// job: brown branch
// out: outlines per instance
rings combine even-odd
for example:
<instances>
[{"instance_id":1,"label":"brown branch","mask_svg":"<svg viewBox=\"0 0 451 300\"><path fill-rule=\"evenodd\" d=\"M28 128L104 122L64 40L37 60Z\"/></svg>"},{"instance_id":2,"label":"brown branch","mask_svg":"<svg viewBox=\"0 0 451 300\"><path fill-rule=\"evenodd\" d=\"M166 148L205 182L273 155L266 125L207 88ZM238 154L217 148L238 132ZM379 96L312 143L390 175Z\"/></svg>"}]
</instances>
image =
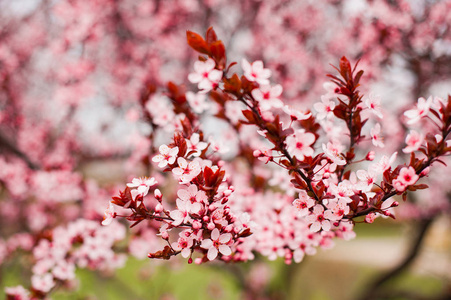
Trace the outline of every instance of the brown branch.
<instances>
[{"instance_id":1,"label":"brown branch","mask_svg":"<svg viewBox=\"0 0 451 300\"><path fill-rule=\"evenodd\" d=\"M380 290L383 285L400 274L411 265L420 252L423 242L427 232L434 220L434 217L429 217L431 218L424 219L419 222L417 229L418 233L412 244L406 257L395 267L384 274L380 275L371 285L364 293L360 299L365 300L377 299Z\"/></svg>"}]
</instances>

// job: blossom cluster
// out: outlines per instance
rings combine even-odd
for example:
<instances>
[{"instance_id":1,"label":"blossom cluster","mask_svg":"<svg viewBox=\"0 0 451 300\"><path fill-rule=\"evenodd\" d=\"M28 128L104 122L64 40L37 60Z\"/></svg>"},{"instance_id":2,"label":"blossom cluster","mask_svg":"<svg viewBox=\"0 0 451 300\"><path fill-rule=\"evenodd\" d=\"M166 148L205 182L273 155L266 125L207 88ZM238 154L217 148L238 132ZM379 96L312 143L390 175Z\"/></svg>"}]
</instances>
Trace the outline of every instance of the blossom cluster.
<instances>
[{"instance_id":1,"label":"blossom cluster","mask_svg":"<svg viewBox=\"0 0 451 300\"><path fill-rule=\"evenodd\" d=\"M75 279L75 273L76 267L81 268L88 268L102 271L115 269L121 267L125 262L126 257L115 253L112 248L115 243L125 238L125 229L122 225L117 223L109 227L101 227L98 222L80 219L65 226L55 228L50 235L40 240L33 249L33 254L35 262L32 269L33 274L31 278L31 290L29 291L21 286L6 288L6 294L9 299L35 299L42 298L58 285L70 285Z\"/></svg>"},{"instance_id":2,"label":"blossom cluster","mask_svg":"<svg viewBox=\"0 0 451 300\"><path fill-rule=\"evenodd\" d=\"M406 198L407 192L426 188L426 184L418 184L419 179L427 175L431 165L450 153L449 142L451 105L449 99L435 98L434 108L430 110L431 100L420 99L416 108L405 112L408 125L425 118L429 111L436 117L435 124L441 129L426 143L414 130L408 134L403 152L412 154L409 164L396 164L397 152L390 153L375 160L375 152L372 147L384 147L379 120L383 118L379 96L364 97L357 88L364 72L356 70L345 57L341 58L336 75L328 75L332 82L324 85L327 92L313 107L315 111L303 111L284 104L282 98L283 86L270 84L271 71L265 67L262 61L249 62L243 58L241 64L243 76L229 71L234 64L227 65L225 48L211 27L204 38L193 32L187 32L189 46L207 57L200 57L188 79L199 88L197 95L176 86L170 86L174 112L183 112L176 127L180 128L169 145L163 144L152 160L163 171L170 172L178 184L174 208L165 203L159 189L154 189L154 201L146 201L150 188L157 184L155 177L134 179L122 193L111 202L104 223L108 223L117 215L112 210L113 204L131 210L131 214L122 216L133 222L132 227L145 220L156 222L159 234L169 244L162 250L148 255L152 258L168 258L179 253L191 262L195 250L204 255L196 259L198 263L216 259L239 261L253 259L255 252L271 258L284 257L286 262L300 262L305 254L314 254L317 247L331 247L333 237L348 239L354 238L353 226L357 222L372 223L377 216L395 217L391 208L399 205L393 196L400 195ZM255 173L254 178L237 177L239 166L215 158L219 155L214 146L214 137L207 143L202 129L192 130L200 125L198 113L197 103L191 100L202 96L203 104L207 96L214 100L213 110L217 118L225 120L240 138L242 155L248 160L250 170ZM269 175L260 172L261 162L285 169L282 173L269 168ZM225 175L225 169L235 174L234 178ZM269 198L273 199L266 204L258 203ZM285 195L275 192L278 187ZM235 113L240 113L244 116L236 118ZM174 230L179 236L171 237ZM370 130L365 125L372 123Z\"/></svg>"}]
</instances>

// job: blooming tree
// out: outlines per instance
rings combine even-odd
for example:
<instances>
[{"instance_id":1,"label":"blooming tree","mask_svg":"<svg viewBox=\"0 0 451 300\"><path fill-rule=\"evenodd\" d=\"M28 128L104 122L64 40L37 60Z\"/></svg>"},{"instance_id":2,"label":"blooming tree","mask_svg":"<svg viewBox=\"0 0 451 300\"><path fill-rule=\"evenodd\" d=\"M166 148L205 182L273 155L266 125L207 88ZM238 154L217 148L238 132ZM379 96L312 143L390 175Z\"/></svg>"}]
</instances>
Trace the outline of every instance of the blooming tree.
<instances>
[{"instance_id":1,"label":"blooming tree","mask_svg":"<svg viewBox=\"0 0 451 300\"><path fill-rule=\"evenodd\" d=\"M346 240L356 237L353 228L358 223L373 223L376 218L394 215L427 218L450 209L446 194L449 190L435 169L443 169L451 150L451 97L426 96L430 87L449 76L449 2L426 1L417 7L403 1L368 1L366 14L340 3L323 1L317 4L289 1L284 5L260 1L150 1L102 0L84 1L37 2L30 12L14 12L14 6L6 1L0 3L6 14L0 31L0 124L2 208L2 238L0 242L0 261L12 260L19 248L28 253L33 262L31 288L10 287L5 290L10 299L44 298L60 286L68 286L75 278L75 268L106 270L124 265L125 253L140 257L171 259L179 254L190 263L204 264L218 259L227 263L253 261L258 256L298 263L321 248L332 248L335 237ZM387 80L387 68L400 68L413 74L407 93L399 97L419 100L399 107L404 113L387 108L379 95L369 93L371 83ZM121 191L108 202L117 187L90 179L81 166L128 156L127 168L120 170ZM203 36L187 30L188 51L180 34L188 28L207 28L205 24L194 25L198 19L217 25L225 44L210 27ZM114 248L117 242L126 238L125 223L132 227L125 252ZM87 122L92 111L109 111L110 118ZM234 11L239 22L221 15L222 8ZM312 22L299 22L309 16Z\"/></svg>"}]
</instances>

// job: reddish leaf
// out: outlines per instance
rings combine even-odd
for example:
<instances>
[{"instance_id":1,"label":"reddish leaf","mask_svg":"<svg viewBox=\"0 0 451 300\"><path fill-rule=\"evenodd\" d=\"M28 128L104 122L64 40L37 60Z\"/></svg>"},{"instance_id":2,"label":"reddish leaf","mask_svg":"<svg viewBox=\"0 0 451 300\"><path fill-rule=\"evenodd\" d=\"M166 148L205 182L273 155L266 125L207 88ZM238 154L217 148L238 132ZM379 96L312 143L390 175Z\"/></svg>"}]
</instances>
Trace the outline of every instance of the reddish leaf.
<instances>
[{"instance_id":1,"label":"reddish leaf","mask_svg":"<svg viewBox=\"0 0 451 300\"><path fill-rule=\"evenodd\" d=\"M210 45L210 52L212 57L213 57L217 64L219 69L224 69L226 64L226 58L225 47L222 41L216 41Z\"/></svg>"},{"instance_id":2,"label":"reddish leaf","mask_svg":"<svg viewBox=\"0 0 451 300\"><path fill-rule=\"evenodd\" d=\"M217 41L217 36L213 28L211 27L210 26L207 30L206 35L206 41L209 45L210 44L214 42Z\"/></svg>"},{"instance_id":3,"label":"reddish leaf","mask_svg":"<svg viewBox=\"0 0 451 300\"><path fill-rule=\"evenodd\" d=\"M352 77L352 70L351 65L347 58L344 55L340 60L340 73L346 81L349 81Z\"/></svg>"},{"instance_id":4,"label":"reddish leaf","mask_svg":"<svg viewBox=\"0 0 451 300\"><path fill-rule=\"evenodd\" d=\"M186 32L187 37L187 41L190 47L191 47L195 50L201 53L209 55L209 48L206 41L198 34L190 31Z\"/></svg>"}]
</instances>

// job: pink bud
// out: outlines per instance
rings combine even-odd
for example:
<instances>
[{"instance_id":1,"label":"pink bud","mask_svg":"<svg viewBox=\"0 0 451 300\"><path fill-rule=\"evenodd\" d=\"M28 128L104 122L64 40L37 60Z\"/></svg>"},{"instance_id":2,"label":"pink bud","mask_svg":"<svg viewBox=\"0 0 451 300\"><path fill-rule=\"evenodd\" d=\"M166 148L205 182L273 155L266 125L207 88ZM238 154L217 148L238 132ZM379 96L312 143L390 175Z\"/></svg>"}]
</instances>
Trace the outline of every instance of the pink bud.
<instances>
[{"instance_id":1,"label":"pink bud","mask_svg":"<svg viewBox=\"0 0 451 300\"><path fill-rule=\"evenodd\" d=\"M221 161L218 161L217 165L219 166L217 167L221 167L220 168L224 166L225 164L226 163L222 160L220 160Z\"/></svg>"},{"instance_id":2,"label":"pink bud","mask_svg":"<svg viewBox=\"0 0 451 300\"><path fill-rule=\"evenodd\" d=\"M430 167L428 167L424 169L420 174L420 176L427 176L430 170Z\"/></svg>"},{"instance_id":3,"label":"pink bud","mask_svg":"<svg viewBox=\"0 0 451 300\"><path fill-rule=\"evenodd\" d=\"M370 151L366 156L366 160L371 161L373 161L375 157L375 153L374 151Z\"/></svg>"},{"instance_id":4,"label":"pink bud","mask_svg":"<svg viewBox=\"0 0 451 300\"><path fill-rule=\"evenodd\" d=\"M155 208L155 212L158 213L162 212L163 210L164 209L162 204L160 203L158 203Z\"/></svg>"},{"instance_id":5,"label":"pink bud","mask_svg":"<svg viewBox=\"0 0 451 300\"><path fill-rule=\"evenodd\" d=\"M196 264L200 265L202 262L202 258L196 258L195 260L195 264Z\"/></svg>"},{"instance_id":6,"label":"pink bud","mask_svg":"<svg viewBox=\"0 0 451 300\"><path fill-rule=\"evenodd\" d=\"M192 264L193 263L193 259L190 257L188 261L188 264Z\"/></svg>"},{"instance_id":7,"label":"pink bud","mask_svg":"<svg viewBox=\"0 0 451 300\"><path fill-rule=\"evenodd\" d=\"M228 198L226 197L222 199L221 204L224 204L228 202Z\"/></svg>"},{"instance_id":8,"label":"pink bud","mask_svg":"<svg viewBox=\"0 0 451 300\"><path fill-rule=\"evenodd\" d=\"M224 229L225 232L232 232L233 228L233 225L229 224L230 225L227 225Z\"/></svg>"},{"instance_id":9,"label":"pink bud","mask_svg":"<svg viewBox=\"0 0 451 300\"><path fill-rule=\"evenodd\" d=\"M212 231L215 227L215 224L211 222L211 224L210 222L207 226L208 230Z\"/></svg>"},{"instance_id":10,"label":"pink bud","mask_svg":"<svg viewBox=\"0 0 451 300\"><path fill-rule=\"evenodd\" d=\"M160 190L159 189L155 189L154 194L155 197L160 203L162 199L162 194Z\"/></svg>"},{"instance_id":11,"label":"pink bud","mask_svg":"<svg viewBox=\"0 0 451 300\"><path fill-rule=\"evenodd\" d=\"M193 229L198 229L202 228L202 224L198 221L193 221L193 225L192 223Z\"/></svg>"},{"instance_id":12,"label":"pink bud","mask_svg":"<svg viewBox=\"0 0 451 300\"><path fill-rule=\"evenodd\" d=\"M208 216L204 216L203 219L204 222L208 222L209 221L209 217Z\"/></svg>"},{"instance_id":13,"label":"pink bud","mask_svg":"<svg viewBox=\"0 0 451 300\"><path fill-rule=\"evenodd\" d=\"M161 232L161 237L166 240L170 237L169 236L167 232L165 230L162 234Z\"/></svg>"},{"instance_id":14,"label":"pink bud","mask_svg":"<svg viewBox=\"0 0 451 300\"><path fill-rule=\"evenodd\" d=\"M255 157L259 157L262 156L262 152L259 150L254 150L253 153L254 158Z\"/></svg>"},{"instance_id":15,"label":"pink bud","mask_svg":"<svg viewBox=\"0 0 451 300\"><path fill-rule=\"evenodd\" d=\"M395 207L399 206L399 203L396 201L394 201L391 206L391 207Z\"/></svg>"},{"instance_id":16,"label":"pink bud","mask_svg":"<svg viewBox=\"0 0 451 300\"><path fill-rule=\"evenodd\" d=\"M365 221L367 223L373 223L376 217L376 214L372 212L370 213L367 215L366 214Z\"/></svg>"},{"instance_id":17,"label":"pink bud","mask_svg":"<svg viewBox=\"0 0 451 300\"><path fill-rule=\"evenodd\" d=\"M211 211L215 210L216 208L217 207L213 204L209 205L208 209Z\"/></svg>"},{"instance_id":18,"label":"pink bud","mask_svg":"<svg viewBox=\"0 0 451 300\"><path fill-rule=\"evenodd\" d=\"M227 196L231 196L230 195L233 191L229 189L228 189L223 192L224 196L229 197Z\"/></svg>"}]
</instances>

